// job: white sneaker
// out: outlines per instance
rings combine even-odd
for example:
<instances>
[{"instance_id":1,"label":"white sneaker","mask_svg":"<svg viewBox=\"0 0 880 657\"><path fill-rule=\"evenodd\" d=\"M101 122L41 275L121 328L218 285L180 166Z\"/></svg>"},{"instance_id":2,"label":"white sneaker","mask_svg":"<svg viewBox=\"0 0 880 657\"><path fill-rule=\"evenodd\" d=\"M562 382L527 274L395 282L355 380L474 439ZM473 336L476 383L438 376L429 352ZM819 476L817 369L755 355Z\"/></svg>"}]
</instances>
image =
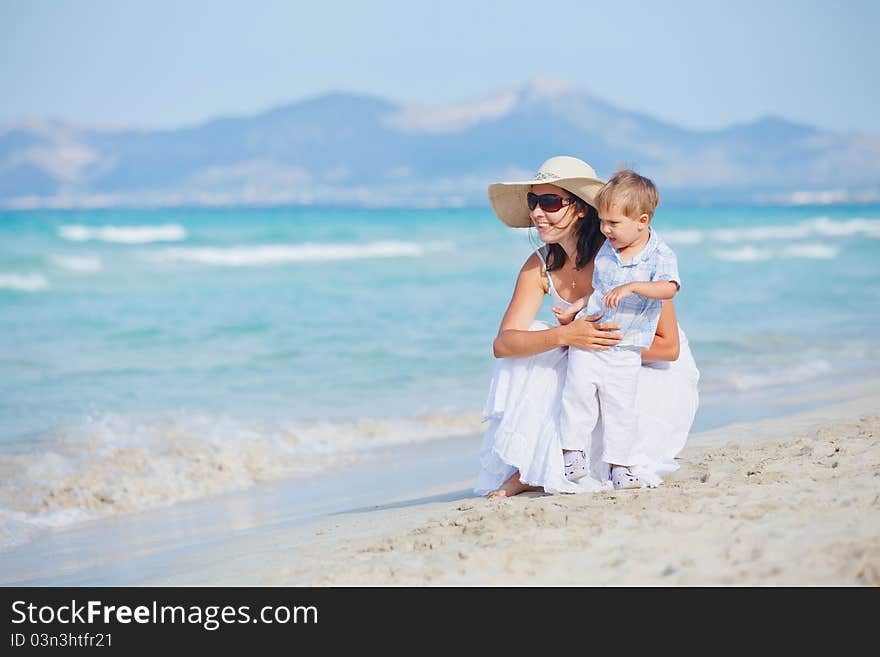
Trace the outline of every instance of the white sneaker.
<instances>
[{"instance_id":1,"label":"white sneaker","mask_svg":"<svg viewBox=\"0 0 880 657\"><path fill-rule=\"evenodd\" d=\"M642 483L636 474L635 475L629 467L617 465L611 469L611 481L615 490L630 489L642 488Z\"/></svg>"},{"instance_id":2,"label":"white sneaker","mask_svg":"<svg viewBox=\"0 0 880 657\"><path fill-rule=\"evenodd\" d=\"M588 469L586 459L583 451L569 451L564 453L564 473L567 480L575 482L582 478L588 474Z\"/></svg>"}]
</instances>

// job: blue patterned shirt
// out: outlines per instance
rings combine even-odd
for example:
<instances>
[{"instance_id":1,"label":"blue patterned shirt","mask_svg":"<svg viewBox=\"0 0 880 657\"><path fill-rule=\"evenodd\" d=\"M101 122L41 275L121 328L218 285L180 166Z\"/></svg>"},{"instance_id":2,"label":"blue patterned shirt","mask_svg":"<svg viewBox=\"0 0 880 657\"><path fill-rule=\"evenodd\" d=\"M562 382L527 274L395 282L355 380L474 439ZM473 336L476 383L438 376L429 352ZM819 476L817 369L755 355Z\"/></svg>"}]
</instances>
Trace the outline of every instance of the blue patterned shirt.
<instances>
[{"instance_id":1,"label":"blue patterned shirt","mask_svg":"<svg viewBox=\"0 0 880 657\"><path fill-rule=\"evenodd\" d=\"M634 294L622 300L616 310L607 309L601 299L615 287L632 282L674 281L680 286L680 278L675 254L654 230L650 229L650 237L643 250L627 262L622 262L617 251L606 241L595 256L592 284L594 289L586 307L578 315L590 315L599 312L605 313L599 322L610 322L620 325L622 337L618 347L640 347L649 348L653 340L661 311L662 301Z\"/></svg>"}]
</instances>

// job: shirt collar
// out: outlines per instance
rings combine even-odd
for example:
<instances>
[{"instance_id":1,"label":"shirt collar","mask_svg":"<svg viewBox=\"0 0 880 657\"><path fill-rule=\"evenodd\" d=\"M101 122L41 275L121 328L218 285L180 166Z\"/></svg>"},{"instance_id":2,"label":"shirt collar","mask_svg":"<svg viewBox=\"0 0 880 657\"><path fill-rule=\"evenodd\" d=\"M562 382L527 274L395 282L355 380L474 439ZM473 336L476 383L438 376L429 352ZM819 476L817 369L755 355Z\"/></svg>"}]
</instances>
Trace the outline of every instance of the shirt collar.
<instances>
[{"instance_id":1,"label":"shirt collar","mask_svg":"<svg viewBox=\"0 0 880 657\"><path fill-rule=\"evenodd\" d=\"M634 266L649 259L652 253L658 247L658 239L654 231L649 226L649 239L648 241L640 252L630 260L626 262L621 261L619 254L619 250L612 246L610 247L620 265L624 267L630 266Z\"/></svg>"}]
</instances>

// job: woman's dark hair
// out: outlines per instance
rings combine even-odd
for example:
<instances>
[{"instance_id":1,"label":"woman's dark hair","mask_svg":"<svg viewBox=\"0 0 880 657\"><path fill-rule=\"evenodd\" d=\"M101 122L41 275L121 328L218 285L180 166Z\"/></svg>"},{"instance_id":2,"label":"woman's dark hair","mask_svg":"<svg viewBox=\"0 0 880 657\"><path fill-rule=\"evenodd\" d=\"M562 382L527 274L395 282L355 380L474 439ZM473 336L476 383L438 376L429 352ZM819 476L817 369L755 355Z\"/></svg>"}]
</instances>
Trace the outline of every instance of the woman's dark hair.
<instances>
[{"instance_id":1,"label":"woman's dark hair","mask_svg":"<svg viewBox=\"0 0 880 657\"><path fill-rule=\"evenodd\" d=\"M576 269L581 269L593 259L605 240L605 236L599 231L599 219L597 210L578 196L570 193L570 197L576 214L583 211L585 215L577 220L575 227L578 236ZM548 254L546 262L548 272L561 268L565 264L567 257L563 248L558 244L548 244Z\"/></svg>"}]
</instances>

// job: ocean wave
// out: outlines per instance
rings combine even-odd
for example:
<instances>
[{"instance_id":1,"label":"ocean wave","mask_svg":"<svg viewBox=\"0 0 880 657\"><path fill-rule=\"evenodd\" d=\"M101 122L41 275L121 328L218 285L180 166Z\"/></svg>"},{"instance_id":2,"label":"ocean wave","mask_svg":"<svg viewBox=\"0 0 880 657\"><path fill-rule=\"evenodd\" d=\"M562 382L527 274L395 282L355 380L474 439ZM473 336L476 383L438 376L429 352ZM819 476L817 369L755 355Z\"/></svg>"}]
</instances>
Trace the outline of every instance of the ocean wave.
<instances>
[{"instance_id":1,"label":"ocean wave","mask_svg":"<svg viewBox=\"0 0 880 657\"><path fill-rule=\"evenodd\" d=\"M234 267L261 266L303 262L320 262L374 258L401 257L417 257L432 251L451 250L451 244L438 242L425 244L391 241L378 241L359 244L322 243L283 244L273 244L222 248L216 247L182 248L165 249L149 256L161 262L202 264L206 265Z\"/></svg>"},{"instance_id":2,"label":"ocean wave","mask_svg":"<svg viewBox=\"0 0 880 657\"><path fill-rule=\"evenodd\" d=\"M704 237L703 232L699 230L663 230L662 235L663 239L670 244L677 245L688 245L697 244L703 241Z\"/></svg>"},{"instance_id":3,"label":"ocean wave","mask_svg":"<svg viewBox=\"0 0 880 657\"><path fill-rule=\"evenodd\" d=\"M725 376L723 382L741 392L802 383L806 381L815 379L830 372L832 368L831 363L825 360L818 359L813 361L790 366L785 366L755 371L734 371Z\"/></svg>"},{"instance_id":4,"label":"ocean wave","mask_svg":"<svg viewBox=\"0 0 880 657\"><path fill-rule=\"evenodd\" d=\"M861 235L874 238L880 238L880 220L872 220L861 218L857 218L841 221L835 221L827 217L820 217L805 222L805 224L815 235L826 236L848 236Z\"/></svg>"},{"instance_id":5,"label":"ocean wave","mask_svg":"<svg viewBox=\"0 0 880 657\"><path fill-rule=\"evenodd\" d=\"M829 237L838 238L856 236L872 238L880 238L880 220L857 218L835 221L828 217L816 217L799 223L791 224L740 227L736 228L707 230L694 229L690 230L661 230L660 234L670 245L691 245L709 241L725 243L762 242L781 240L787 241L820 237Z\"/></svg>"},{"instance_id":6,"label":"ocean wave","mask_svg":"<svg viewBox=\"0 0 880 657\"><path fill-rule=\"evenodd\" d=\"M59 227L59 236L69 241L82 242L91 240L127 244L139 244L166 241L181 241L186 239L186 230L178 224L166 224L164 225L125 226L100 226L68 225Z\"/></svg>"},{"instance_id":7,"label":"ocean wave","mask_svg":"<svg viewBox=\"0 0 880 657\"><path fill-rule=\"evenodd\" d=\"M759 249L753 246L746 246L742 248L715 252L715 257L720 260L736 262L749 262L765 260L769 260L773 254L771 250L767 249Z\"/></svg>"},{"instance_id":8,"label":"ocean wave","mask_svg":"<svg viewBox=\"0 0 880 657\"><path fill-rule=\"evenodd\" d=\"M61 269L82 273L94 273L99 272L104 268L101 259L96 256L82 256L54 255L49 258L52 264Z\"/></svg>"},{"instance_id":9,"label":"ocean wave","mask_svg":"<svg viewBox=\"0 0 880 657\"><path fill-rule=\"evenodd\" d=\"M49 288L49 281L43 274L19 274L13 273L11 274L0 274L0 289L9 289L26 292L33 292L45 290Z\"/></svg>"},{"instance_id":10,"label":"ocean wave","mask_svg":"<svg viewBox=\"0 0 880 657\"><path fill-rule=\"evenodd\" d=\"M317 474L367 458L375 448L480 432L479 412L467 413L437 413L408 418L362 418L349 421L259 422L222 415L181 414L153 415L104 414L40 440L40 452L0 454L0 546L25 542L42 528L59 527L99 517L167 506L175 503L246 488L261 482Z\"/></svg>"},{"instance_id":11,"label":"ocean wave","mask_svg":"<svg viewBox=\"0 0 880 657\"><path fill-rule=\"evenodd\" d=\"M791 245L778 250L757 247L749 245L736 249L718 251L714 253L715 257L721 260L736 262L751 262L768 260L776 258L834 259L839 254L839 248L823 244L808 243L799 245Z\"/></svg>"},{"instance_id":12,"label":"ocean wave","mask_svg":"<svg viewBox=\"0 0 880 657\"><path fill-rule=\"evenodd\" d=\"M782 250L783 257L796 258L823 259L832 259L836 258L839 252L839 248L823 244L809 244L793 245L787 247Z\"/></svg>"}]
</instances>

